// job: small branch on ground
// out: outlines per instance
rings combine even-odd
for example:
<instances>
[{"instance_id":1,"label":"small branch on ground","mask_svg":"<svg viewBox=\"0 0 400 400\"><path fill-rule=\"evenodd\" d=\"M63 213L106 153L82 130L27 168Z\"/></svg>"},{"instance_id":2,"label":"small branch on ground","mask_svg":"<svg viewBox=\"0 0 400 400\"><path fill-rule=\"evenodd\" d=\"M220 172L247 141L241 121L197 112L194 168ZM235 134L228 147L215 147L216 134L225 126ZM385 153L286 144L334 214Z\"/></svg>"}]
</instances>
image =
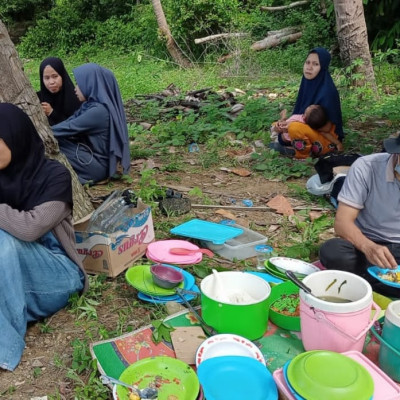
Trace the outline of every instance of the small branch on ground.
<instances>
[{"instance_id":1,"label":"small branch on ground","mask_svg":"<svg viewBox=\"0 0 400 400\"><path fill-rule=\"evenodd\" d=\"M271 36L267 36L267 37L259 41L254 43L251 45L251 49L257 51L263 50L277 46L284 43L292 43L296 41L302 36L302 32L298 32L292 34L280 36L280 35Z\"/></svg>"},{"instance_id":2,"label":"small branch on ground","mask_svg":"<svg viewBox=\"0 0 400 400\"><path fill-rule=\"evenodd\" d=\"M261 6L260 9L262 11L280 11L285 10L296 7L308 4L309 2L310 4L310 0L301 0L303 1L299 1L291 3L288 5L272 7L265 6Z\"/></svg>"},{"instance_id":3,"label":"small branch on ground","mask_svg":"<svg viewBox=\"0 0 400 400\"><path fill-rule=\"evenodd\" d=\"M225 39L245 37L249 36L249 33L243 32L240 32L236 33L224 33L212 35L206 37L200 38L198 38L194 40L195 44L200 44L206 42L223 39Z\"/></svg>"}]
</instances>

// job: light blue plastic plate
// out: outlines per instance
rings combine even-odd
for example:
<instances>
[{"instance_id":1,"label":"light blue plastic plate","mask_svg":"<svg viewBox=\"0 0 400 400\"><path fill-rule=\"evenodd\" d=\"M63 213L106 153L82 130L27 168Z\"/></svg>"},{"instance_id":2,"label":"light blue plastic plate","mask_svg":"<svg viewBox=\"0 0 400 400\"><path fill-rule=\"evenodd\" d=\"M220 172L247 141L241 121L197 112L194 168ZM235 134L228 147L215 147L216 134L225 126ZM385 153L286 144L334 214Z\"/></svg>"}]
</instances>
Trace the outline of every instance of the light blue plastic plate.
<instances>
[{"instance_id":1,"label":"light blue plastic plate","mask_svg":"<svg viewBox=\"0 0 400 400\"><path fill-rule=\"evenodd\" d=\"M197 369L197 374L207 400L227 400L240 399L263 400L278 400L278 392L276 384L270 372L264 365L254 358L241 356L221 356L207 359L200 363Z\"/></svg>"},{"instance_id":2,"label":"light blue plastic plate","mask_svg":"<svg viewBox=\"0 0 400 400\"><path fill-rule=\"evenodd\" d=\"M171 229L170 232L173 234L186 237L209 241L217 245L219 244L223 244L227 241L242 234L243 233L243 229L231 226L202 220L198 219L193 219L176 227Z\"/></svg>"},{"instance_id":3,"label":"light blue plastic plate","mask_svg":"<svg viewBox=\"0 0 400 400\"><path fill-rule=\"evenodd\" d=\"M270 274L261 272L253 271L246 271L244 272L249 273L257 276L263 279L269 283L276 283L278 284L284 282L283 280L274 276Z\"/></svg>"},{"instance_id":4,"label":"light blue plastic plate","mask_svg":"<svg viewBox=\"0 0 400 400\"><path fill-rule=\"evenodd\" d=\"M143 301L145 301L156 304L164 304L170 301L173 301L179 303L183 303L183 300L178 295L162 296L150 296L145 294L141 292L138 292L138 298ZM192 287L186 289L188 290L196 292L200 294L200 290L197 285L193 285ZM196 296L191 294L184 294L185 300L189 301L193 300Z\"/></svg>"},{"instance_id":5,"label":"light blue plastic plate","mask_svg":"<svg viewBox=\"0 0 400 400\"><path fill-rule=\"evenodd\" d=\"M376 266L373 266L368 268L368 270L369 274L380 281L386 285L398 288L400 288L400 283L398 282L392 282L384 279L378 274L385 274L390 271L395 272L399 272L400 270L400 266L398 266L398 268L393 270L389 269L382 269Z\"/></svg>"}]
</instances>

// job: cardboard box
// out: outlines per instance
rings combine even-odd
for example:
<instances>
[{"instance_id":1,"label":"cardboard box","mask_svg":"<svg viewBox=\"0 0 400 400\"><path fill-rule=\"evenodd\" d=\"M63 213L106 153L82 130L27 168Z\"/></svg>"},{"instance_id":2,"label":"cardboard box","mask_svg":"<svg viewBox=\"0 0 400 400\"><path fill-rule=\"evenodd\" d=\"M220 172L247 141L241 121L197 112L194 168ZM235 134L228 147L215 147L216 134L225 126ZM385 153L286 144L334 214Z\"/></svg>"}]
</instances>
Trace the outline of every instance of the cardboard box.
<instances>
[{"instance_id":1,"label":"cardboard box","mask_svg":"<svg viewBox=\"0 0 400 400\"><path fill-rule=\"evenodd\" d=\"M133 262L141 257L145 254L148 244L154 240L154 229L151 211L151 207L139 201L137 208L129 208L125 215L129 217L129 226L125 232L121 230L111 234L99 232L87 232L86 228L90 219L91 214L80 220L74 224L77 250L80 258L86 271L93 274L104 273L111 277L115 277L128 268L132 266Z\"/></svg>"}]
</instances>

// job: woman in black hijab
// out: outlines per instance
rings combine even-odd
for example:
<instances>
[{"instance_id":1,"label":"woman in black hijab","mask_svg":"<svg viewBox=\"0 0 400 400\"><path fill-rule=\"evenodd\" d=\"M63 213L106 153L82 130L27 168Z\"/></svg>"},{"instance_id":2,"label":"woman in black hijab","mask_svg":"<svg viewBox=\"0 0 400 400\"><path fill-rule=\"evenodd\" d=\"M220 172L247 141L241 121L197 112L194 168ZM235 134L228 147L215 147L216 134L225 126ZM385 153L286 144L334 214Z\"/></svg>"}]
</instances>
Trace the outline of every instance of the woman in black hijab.
<instances>
[{"instance_id":1,"label":"woman in black hijab","mask_svg":"<svg viewBox=\"0 0 400 400\"><path fill-rule=\"evenodd\" d=\"M81 104L75 94L73 82L67 72L61 59L54 57L49 57L42 61L39 68L40 78L40 84L41 90L37 93L42 105L43 110L48 118L49 123L51 126L59 123L65 120L72 115L79 108Z\"/></svg>"},{"instance_id":2,"label":"woman in black hijab","mask_svg":"<svg viewBox=\"0 0 400 400\"><path fill-rule=\"evenodd\" d=\"M71 294L83 291L86 283L85 275L76 250L72 222L72 190L70 174L67 168L58 162L45 157L43 143L29 117L16 106L8 103L0 103L0 246L2 253L0 260L0 368L13 371L18 364L25 346L24 339L28 322L40 320L53 314L65 306Z\"/></svg>"}]
</instances>

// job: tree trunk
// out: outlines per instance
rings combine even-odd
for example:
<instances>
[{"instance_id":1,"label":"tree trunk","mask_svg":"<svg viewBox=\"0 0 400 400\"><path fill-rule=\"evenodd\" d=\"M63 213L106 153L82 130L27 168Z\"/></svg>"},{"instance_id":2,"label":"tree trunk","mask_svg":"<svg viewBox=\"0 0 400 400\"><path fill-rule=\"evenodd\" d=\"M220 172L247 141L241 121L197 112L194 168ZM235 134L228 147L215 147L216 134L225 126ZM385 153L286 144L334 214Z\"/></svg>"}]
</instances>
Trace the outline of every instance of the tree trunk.
<instances>
[{"instance_id":1,"label":"tree trunk","mask_svg":"<svg viewBox=\"0 0 400 400\"><path fill-rule=\"evenodd\" d=\"M0 102L6 102L15 104L27 113L30 117L44 143L47 156L56 159L68 167L71 173L72 178L74 201L74 219L76 220L85 216L94 209L83 187L80 183L76 174L73 170L65 156L59 152L58 144L52 133L45 115L42 110L38 97L35 92L28 79L23 71L23 67L15 48L2 21L0 21Z\"/></svg>"},{"instance_id":2,"label":"tree trunk","mask_svg":"<svg viewBox=\"0 0 400 400\"><path fill-rule=\"evenodd\" d=\"M340 55L344 65L349 66L357 59L362 59L362 65L356 67L354 72L363 76L363 79L357 79L355 84L360 85L367 83L371 85L374 90L376 90L376 83L369 48L367 31L362 0L333 0L334 4L336 19L337 36L340 48Z\"/></svg>"},{"instance_id":3,"label":"tree trunk","mask_svg":"<svg viewBox=\"0 0 400 400\"><path fill-rule=\"evenodd\" d=\"M178 46L173 38L170 30L162 7L161 0L151 0L156 17L158 25L161 35L166 41L166 45L169 52L174 61L182 67L187 68L192 66L191 62L183 55Z\"/></svg>"}]
</instances>

